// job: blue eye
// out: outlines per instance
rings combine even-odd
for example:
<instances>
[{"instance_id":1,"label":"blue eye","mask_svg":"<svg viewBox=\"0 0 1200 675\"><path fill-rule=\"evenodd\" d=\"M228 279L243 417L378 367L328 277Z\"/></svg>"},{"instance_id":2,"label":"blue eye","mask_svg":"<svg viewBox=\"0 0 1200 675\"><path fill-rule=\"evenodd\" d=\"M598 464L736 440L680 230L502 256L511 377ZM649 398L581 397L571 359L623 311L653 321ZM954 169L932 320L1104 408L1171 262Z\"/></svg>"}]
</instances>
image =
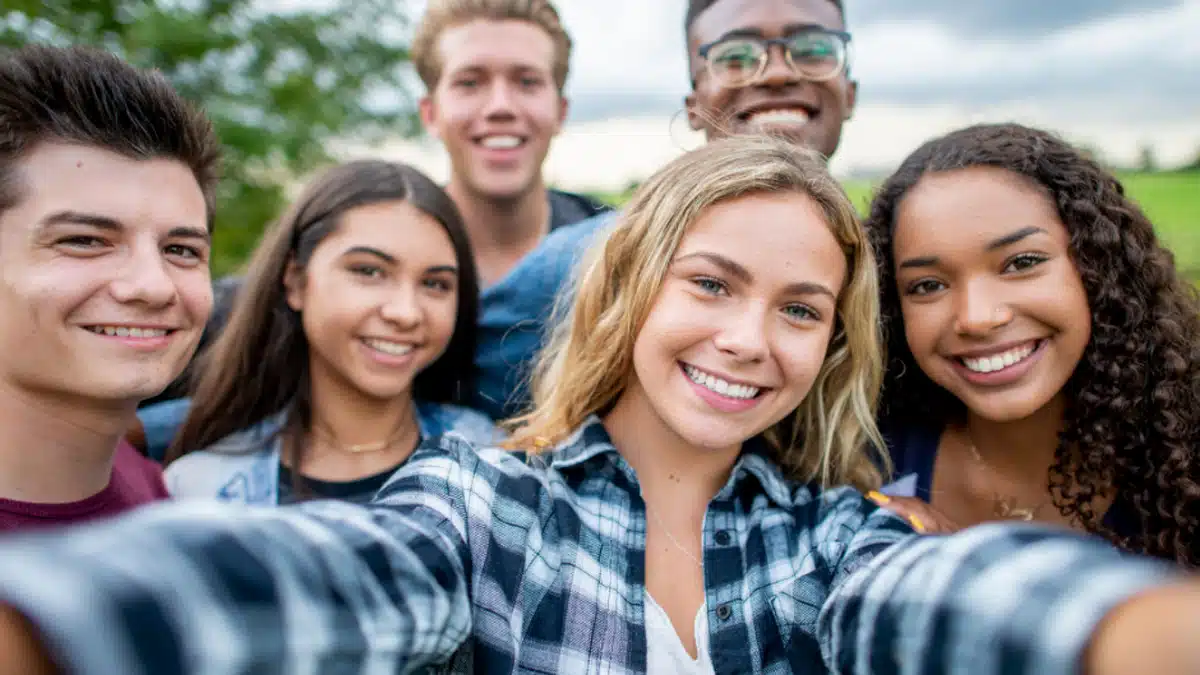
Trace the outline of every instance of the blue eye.
<instances>
[{"instance_id":1,"label":"blue eye","mask_svg":"<svg viewBox=\"0 0 1200 675\"><path fill-rule=\"evenodd\" d=\"M719 295L726 291L726 287L724 283L719 280L709 277L698 277L692 279L692 283L699 287L703 291L711 295Z\"/></svg>"}]
</instances>

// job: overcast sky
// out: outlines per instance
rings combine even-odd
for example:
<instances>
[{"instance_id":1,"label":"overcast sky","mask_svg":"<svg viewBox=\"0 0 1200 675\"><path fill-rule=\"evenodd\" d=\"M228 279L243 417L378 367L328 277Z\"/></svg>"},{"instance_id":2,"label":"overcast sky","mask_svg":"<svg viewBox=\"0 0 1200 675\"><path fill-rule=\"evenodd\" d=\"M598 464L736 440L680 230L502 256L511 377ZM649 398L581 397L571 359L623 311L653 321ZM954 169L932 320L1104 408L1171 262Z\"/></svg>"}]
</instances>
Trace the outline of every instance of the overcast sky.
<instances>
[{"instance_id":1,"label":"overcast sky","mask_svg":"<svg viewBox=\"0 0 1200 675\"><path fill-rule=\"evenodd\" d=\"M1164 163L1183 162L1200 151L1200 0L846 0L849 30L854 34L854 71L860 83L859 112L845 130L843 145L832 165L839 172L891 166L929 137L972 122L1015 120L1047 127L1098 148L1116 160L1130 160L1143 142L1154 145ZM572 187L616 187L646 174L677 153L702 141L678 117L688 85L682 24L685 0L559 0L558 5L576 44L568 90L572 106L570 123L552 150L546 171L553 181ZM442 178L446 163L434 143L399 143L387 149ZM424 0L410 0L417 11Z\"/></svg>"}]
</instances>

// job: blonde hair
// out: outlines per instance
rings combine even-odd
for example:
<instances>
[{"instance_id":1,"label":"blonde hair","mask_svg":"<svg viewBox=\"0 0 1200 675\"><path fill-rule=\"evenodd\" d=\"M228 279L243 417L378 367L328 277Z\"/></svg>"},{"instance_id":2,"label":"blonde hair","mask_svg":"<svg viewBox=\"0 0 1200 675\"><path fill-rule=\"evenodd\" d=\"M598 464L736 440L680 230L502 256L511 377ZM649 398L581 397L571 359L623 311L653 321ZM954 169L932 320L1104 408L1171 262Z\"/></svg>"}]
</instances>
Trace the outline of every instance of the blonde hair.
<instances>
[{"instance_id":1,"label":"blonde hair","mask_svg":"<svg viewBox=\"0 0 1200 675\"><path fill-rule=\"evenodd\" d=\"M594 245L578 279L573 303L557 308L554 332L534 368L531 411L509 423L514 433L510 447L535 452L564 439L593 414L607 412L622 392L632 371L633 345L651 309L677 249L691 224L712 205L754 193L791 192L805 195L817 204L846 256L848 279L838 298L837 322L827 355L808 395L797 410L764 434L776 460L791 477L828 486L848 484L864 490L877 488L882 482L881 467L874 462L866 444L873 443L885 472L891 469L874 419L883 366L877 273L874 258L855 209L818 154L779 139L741 136L714 141L667 164L638 190L609 234Z\"/></svg>"},{"instance_id":2,"label":"blonde hair","mask_svg":"<svg viewBox=\"0 0 1200 675\"><path fill-rule=\"evenodd\" d=\"M552 72L559 93L563 93L568 75L572 42L554 5L547 0L431 0L417 28L411 48L411 57L420 78L429 91L433 91L440 80L442 65L438 48L439 37L446 30L476 20L504 21L509 20L529 22L544 30L552 39L555 54Z\"/></svg>"}]
</instances>

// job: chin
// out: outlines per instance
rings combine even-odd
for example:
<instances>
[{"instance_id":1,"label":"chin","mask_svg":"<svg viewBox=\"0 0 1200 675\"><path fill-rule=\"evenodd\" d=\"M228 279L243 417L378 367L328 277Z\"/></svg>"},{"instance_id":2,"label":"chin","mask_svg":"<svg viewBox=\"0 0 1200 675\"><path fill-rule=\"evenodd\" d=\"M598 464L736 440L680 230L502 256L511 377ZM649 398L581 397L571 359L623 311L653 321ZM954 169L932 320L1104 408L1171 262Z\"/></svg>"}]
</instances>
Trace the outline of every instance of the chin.
<instances>
[{"instance_id":1,"label":"chin","mask_svg":"<svg viewBox=\"0 0 1200 675\"><path fill-rule=\"evenodd\" d=\"M965 401L967 408L972 414L989 421L999 423L1015 422L1030 417L1044 406L1044 402L1036 405L1031 404L1031 400L1040 400L1022 396L1003 396L994 399L974 397Z\"/></svg>"}]
</instances>

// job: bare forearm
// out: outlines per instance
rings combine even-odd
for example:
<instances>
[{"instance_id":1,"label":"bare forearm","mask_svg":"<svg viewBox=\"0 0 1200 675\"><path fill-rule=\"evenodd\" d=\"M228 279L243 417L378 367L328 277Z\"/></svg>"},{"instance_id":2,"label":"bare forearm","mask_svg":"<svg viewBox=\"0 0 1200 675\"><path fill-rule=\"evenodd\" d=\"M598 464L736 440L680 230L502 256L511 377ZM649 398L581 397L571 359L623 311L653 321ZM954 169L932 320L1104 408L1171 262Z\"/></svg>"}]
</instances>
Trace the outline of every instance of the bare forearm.
<instances>
[{"instance_id":1,"label":"bare forearm","mask_svg":"<svg viewBox=\"0 0 1200 675\"><path fill-rule=\"evenodd\" d=\"M1194 580L1141 594L1113 610L1098 627L1086 655L1086 675L1124 675L1146 673L1158 675L1194 675L1200 672L1200 583Z\"/></svg>"}]
</instances>

